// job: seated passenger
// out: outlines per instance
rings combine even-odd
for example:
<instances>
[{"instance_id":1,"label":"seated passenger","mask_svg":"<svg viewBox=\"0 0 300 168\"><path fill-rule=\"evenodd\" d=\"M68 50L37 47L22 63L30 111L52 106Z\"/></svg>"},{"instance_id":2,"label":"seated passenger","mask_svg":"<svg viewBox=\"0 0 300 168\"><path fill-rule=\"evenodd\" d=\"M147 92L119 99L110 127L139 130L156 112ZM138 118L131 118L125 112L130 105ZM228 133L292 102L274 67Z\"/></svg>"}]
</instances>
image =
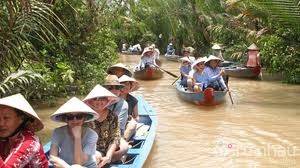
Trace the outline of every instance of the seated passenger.
<instances>
[{"instance_id":1,"label":"seated passenger","mask_svg":"<svg viewBox=\"0 0 300 168\"><path fill-rule=\"evenodd\" d=\"M180 70L181 78L180 84L185 87L187 87L187 82L189 74L189 73L191 70L191 60L187 57L182 57L184 58L180 58L180 59L182 63L179 69Z\"/></svg>"},{"instance_id":2,"label":"seated passenger","mask_svg":"<svg viewBox=\"0 0 300 168\"><path fill-rule=\"evenodd\" d=\"M185 47L183 50L183 55L184 57L188 57L191 61L192 64L195 60L195 57L193 56L194 48L192 47Z\"/></svg>"},{"instance_id":3,"label":"seated passenger","mask_svg":"<svg viewBox=\"0 0 300 168\"><path fill-rule=\"evenodd\" d=\"M175 49L172 43L169 43L168 47L167 45L167 50L165 55L175 55Z\"/></svg>"},{"instance_id":4,"label":"seated passenger","mask_svg":"<svg viewBox=\"0 0 300 168\"><path fill-rule=\"evenodd\" d=\"M140 62L137 68L140 69L144 69L148 67L152 67L159 66L156 63L155 57L154 54L154 47L153 49L150 45L150 47L145 48L142 54Z\"/></svg>"},{"instance_id":5,"label":"seated passenger","mask_svg":"<svg viewBox=\"0 0 300 168\"><path fill-rule=\"evenodd\" d=\"M192 64L192 68L193 68L189 75L188 84L189 91L190 90L195 92L199 92L203 91L204 86L206 81L204 73L205 63L205 61L208 59L205 57L203 57L198 59Z\"/></svg>"},{"instance_id":6,"label":"seated passenger","mask_svg":"<svg viewBox=\"0 0 300 168\"><path fill-rule=\"evenodd\" d=\"M121 96L127 101L128 105L128 120L124 134L124 138L126 141L130 141L129 140L135 132L139 118L138 109L138 100L133 96L130 93L138 89L138 82L133 78L126 76L128 75L124 75L120 78L119 79L120 83L124 85L125 87L121 89Z\"/></svg>"},{"instance_id":7,"label":"seated passenger","mask_svg":"<svg viewBox=\"0 0 300 168\"><path fill-rule=\"evenodd\" d=\"M204 71L206 82L206 86L203 87L205 88L210 87L217 91L222 91L227 90L227 87L222 76L225 75L225 71L219 67L217 66L221 63L221 59L215 56L212 55L211 54L205 62L205 67Z\"/></svg>"},{"instance_id":8,"label":"seated passenger","mask_svg":"<svg viewBox=\"0 0 300 168\"><path fill-rule=\"evenodd\" d=\"M111 75L115 75L119 77L117 78L119 78L123 75L125 74L129 76L132 76L132 72L129 70L127 66L122 63L119 63L115 64L111 66L107 69L107 73Z\"/></svg>"},{"instance_id":9,"label":"seated passenger","mask_svg":"<svg viewBox=\"0 0 300 168\"><path fill-rule=\"evenodd\" d=\"M40 119L29 103L27 101L21 94L16 94L11 96L5 97L0 99L0 168L16 168L31 167L48 168L48 161L44 152L43 147L40 142L39 138L35 134L35 132L42 130L44 126Z\"/></svg>"},{"instance_id":10,"label":"seated passenger","mask_svg":"<svg viewBox=\"0 0 300 168\"><path fill-rule=\"evenodd\" d=\"M121 158L114 158L113 155L119 148L121 136L120 132L120 128L118 118L118 116L110 110L107 107L114 103L118 100L118 97L100 85L96 85L90 93L84 98L84 102L95 111L99 114L99 118L93 122L93 129L97 132L98 136L97 147L97 152L96 156L97 162L98 167L102 167L111 163L112 162L117 161Z\"/></svg>"},{"instance_id":11,"label":"seated passenger","mask_svg":"<svg viewBox=\"0 0 300 168\"><path fill-rule=\"evenodd\" d=\"M93 130L85 125L85 123L95 120L99 117L97 113L79 99L74 97L60 107L56 112L51 115L51 120L58 122L63 122L68 124L55 129L51 139L50 160L54 165L56 167L64 167L61 165L62 161L59 161L58 158L64 161L69 165L79 165L90 168L97 168L96 159L96 145L98 138L97 133Z\"/></svg>"}]
</instances>

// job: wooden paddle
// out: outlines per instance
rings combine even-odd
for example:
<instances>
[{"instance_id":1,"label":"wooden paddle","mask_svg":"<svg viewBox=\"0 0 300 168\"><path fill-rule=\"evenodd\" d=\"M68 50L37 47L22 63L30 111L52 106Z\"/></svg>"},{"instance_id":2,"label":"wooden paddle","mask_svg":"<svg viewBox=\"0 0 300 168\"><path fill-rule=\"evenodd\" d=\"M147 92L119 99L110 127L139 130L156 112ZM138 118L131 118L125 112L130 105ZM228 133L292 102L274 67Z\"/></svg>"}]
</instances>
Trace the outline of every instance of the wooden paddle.
<instances>
[{"instance_id":1,"label":"wooden paddle","mask_svg":"<svg viewBox=\"0 0 300 168\"><path fill-rule=\"evenodd\" d=\"M180 76L171 84L173 85L180 77Z\"/></svg>"},{"instance_id":2,"label":"wooden paddle","mask_svg":"<svg viewBox=\"0 0 300 168\"><path fill-rule=\"evenodd\" d=\"M227 79L223 79L227 82L225 82L227 87L228 92L230 97L231 103L234 104L233 102L233 98L232 97L231 92L228 85L229 80L229 76L227 75L225 75L225 78Z\"/></svg>"},{"instance_id":3,"label":"wooden paddle","mask_svg":"<svg viewBox=\"0 0 300 168\"><path fill-rule=\"evenodd\" d=\"M178 76L173 73L170 72L154 64L151 64L158 68L172 76L176 78L180 78Z\"/></svg>"}]
</instances>

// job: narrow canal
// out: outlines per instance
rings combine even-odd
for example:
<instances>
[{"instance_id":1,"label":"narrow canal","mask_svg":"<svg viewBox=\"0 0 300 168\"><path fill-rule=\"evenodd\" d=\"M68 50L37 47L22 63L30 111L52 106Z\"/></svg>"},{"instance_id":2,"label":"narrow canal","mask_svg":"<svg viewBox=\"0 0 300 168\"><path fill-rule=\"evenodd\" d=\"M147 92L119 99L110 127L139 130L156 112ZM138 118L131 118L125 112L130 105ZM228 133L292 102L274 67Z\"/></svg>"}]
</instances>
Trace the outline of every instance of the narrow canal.
<instances>
[{"instance_id":1,"label":"narrow canal","mask_svg":"<svg viewBox=\"0 0 300 168\"><path fill-rule=\"evenodd\" d=\"M183 101L177 96L175 86L172 84L175 78L165 73L163 79L152 81L139 81L141 88L133 94L142 95L149 104L151 104L156 111L158 116L158 128L154 145L145 165L144 168L161 168L178 167L201 168L215 167L234 168L288 168L299 167L300 159L300 103L299 99L300 95L300 86L284 84L279 81L264 81L230 78L229 84L232 94L234 104L232 106L228 94L225 103L212 107L205 107L192 104ZM49 114L53 113L58 107L42 109L37 110L46 124L46 129L40 134L48 137L53 128L57 127L56 123L50 121ZM138 62L140 56L132 55L121 55L120 61L132 67ZM178 75L179 63L167 61L162 58L163 62L162 68L174 73Z\"/></svg>"}]
</instances>

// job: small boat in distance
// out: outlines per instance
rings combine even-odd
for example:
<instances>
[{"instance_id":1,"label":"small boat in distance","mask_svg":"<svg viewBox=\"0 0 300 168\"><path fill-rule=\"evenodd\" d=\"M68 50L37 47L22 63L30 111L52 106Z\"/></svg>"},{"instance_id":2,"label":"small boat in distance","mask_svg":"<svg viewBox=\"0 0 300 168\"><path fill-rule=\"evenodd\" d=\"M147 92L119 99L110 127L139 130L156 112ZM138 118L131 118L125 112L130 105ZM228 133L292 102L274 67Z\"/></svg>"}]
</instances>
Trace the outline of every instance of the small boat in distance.
<instances>
[{"instance_id":1,"label":"small boat in distance","mask_svg":"<svg viewBox=\"0 0 300 168\"><path fill-rule=\"evenodd\" d=\"M211 106L220 104L224 102L225 100L225 96L227 92L228 91L215 91L211 88L208 88L206 89L202 92L193 92L186 89L188 88L186 88L181 85L180 86L180 81L179 79L176 83L176 89L179 96L181 98L186 101L191 102L198 105Z\"/></svg>"},{"instance_id":2,"label":"small boat in distance","mask_svg":"<svg viewBox=\"0 0 300 168\"><path fill-rule=\"evenodd\" d=\"M184 57L183 56L175 55L168 55L166 54L165 56L166 60L177 62L181 59L180 58Z\"/></svg>"},{"instance_id":3,"label":"small boat in distance","mask_svg":"<svg viewBox=\"0 0 300 168\"><path fill-rule=\"evenodd\" d=\"M238 66L230 65L232 66L224 67L222 68L225 70L225 74L231 77L244 78L259 78L259 77L261 73L261 66L252 67Z\"/></svg>"},{"instance_id":4,"label":"small boat in distance","mask_svg":"<svg viewBox=\"0 0 300 168\"><path fill-rule=\"evenodd\" d=\"M157 118L157 114L151 105L150 105L144 100L142 96L135 96L138 100L139 122L136 132L136 134L131 138L130 143L133 147L128 150L126 160L122 163L112 163L107 167L116 168L142 168L152 148L154 141L157 129L158 122ZM52 142L48 142L44 147L44 153L45 151L47 157L49 158L49 154L51 143ZM49 165L49 168L50 168L54 167L51 165Z\"/></svg>"},{"instance_id":5,"label":"small boat in distance","mask_svg":"<svg viewBox=\"0 0 300 168\"><path fill-rule=\"evenodd\" d=\"M136 67L133 73L134 74L134 78L144 80L152 80L159 79L163 77L163 71L160 69L156 67L152 67L151 66L147 67L143 69L139 70Z\"/></svg>"}]
</instances>

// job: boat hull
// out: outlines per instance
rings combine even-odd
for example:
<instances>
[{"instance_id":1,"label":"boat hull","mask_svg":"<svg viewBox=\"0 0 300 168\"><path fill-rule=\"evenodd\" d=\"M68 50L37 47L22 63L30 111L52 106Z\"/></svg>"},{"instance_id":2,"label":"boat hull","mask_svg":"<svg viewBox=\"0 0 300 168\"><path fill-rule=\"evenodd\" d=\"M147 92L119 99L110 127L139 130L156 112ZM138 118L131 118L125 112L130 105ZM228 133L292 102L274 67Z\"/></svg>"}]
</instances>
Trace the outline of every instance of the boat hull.
<instances>
[{"instance_id":1,"label":"boat hull","mask_svg":"<svg viewBox=\"0 0 300 168\"><path fill-rule=\"evenodd\" d=\"M182 59L182 56L176 55L165 55L166 60L177 62L178 62L181 57Z\"/></svg>"},{"instance_id":2,"label":"boat hull","mask_svg":"<svg viewBox=\"0 0 300 168\"><path fill-rule=\"evenodd\" d=\"M231 77L242 78L258 78L261 72L261 67L259 66L251 68L252 67L244 67L234 66L230 66L228 67L224 67L224 68L226 75L227 75Z\"/></svg>"},{"instance_id":3,"label":"boat hull","mask_svg":"<svg viewBox=\"0 0 300 168\"><path fill-rule=\"evenodd\" d=\"M208 106L212 106L220 104L224 102L225 100L225 96L227 92L228 91L214 91L212 88L208 88L202 92L197 93L189 91L185 88L180 85L180 81L177 81L176 84L176 89L178 94L180 98L186 101L191 102L198 105Z\"/></svg>"},{"instance_id":4,"label":"boat hull","mask_svg":"<svg viewBox=\"0 0 300 168\"><path fill-rule=\"evenodd\" d=\"M147 68L137 71L136 69L134 72L134 78L144 80L152 80L159 79L163 77L163 71L160 70L160 69L153 67L147 67Z\"/></svg>"}]
</instances>

